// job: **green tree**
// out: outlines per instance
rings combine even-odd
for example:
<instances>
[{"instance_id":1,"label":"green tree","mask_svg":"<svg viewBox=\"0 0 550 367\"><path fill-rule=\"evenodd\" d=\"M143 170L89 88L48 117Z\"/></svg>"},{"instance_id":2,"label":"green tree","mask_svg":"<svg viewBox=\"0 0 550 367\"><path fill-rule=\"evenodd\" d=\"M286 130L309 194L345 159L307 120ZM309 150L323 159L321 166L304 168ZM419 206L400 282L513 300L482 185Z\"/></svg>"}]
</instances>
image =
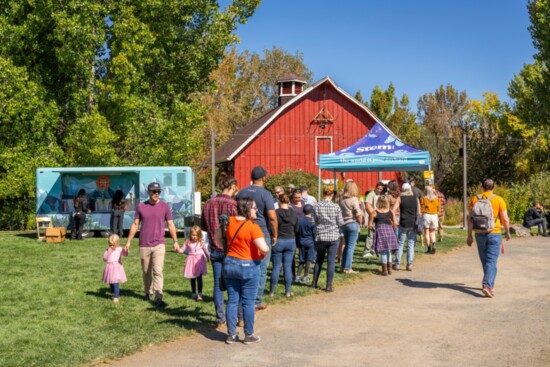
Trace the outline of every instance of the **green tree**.
<instances>
[{"instance_id":1,"label":"green tree","mask_svg":"<svg viewBox=\"0 0 550 367\"><path fill-rule=\"evenodd\" d=\"M510 97L514 99L512 107L513 114L517 117L517 121L511 127L510 134L517 139L523 139L522 146L522 156L517 165L518 170L523 174L529 175L539 171L548 171L550 168L547 157L550 152L550 127L547 123L550 119L550 71L548 67L550 60L550 9L550 2L546 0L528 0L527 5L531 23L529 29L537 52L534 56L535 60L532 64L526 64L511 82L508 90Z\"/></svg>"},{"instance_id":2,"label":"green tree","mask_svg":"<svg viewBox=\"0 0 550 367\"><path fill-rule=\"evenodd\" d=\"M379 86L375 86L370 98L370 103L366 106L376 115L404 142L417 147L420 142L420 127L416 122L416 118L415 113L411 111L409 104L409 97L404 93L399 100L395 94L395 88L391 82L387 90L383 90Z\"/></svg>"},{"instance_id":3,"label":"green tree","mask_svg":"<svg viewBox=\"0 0 550 367\"><path fill-rule=\"evenodd\" d=\"M483 100L470 100L470 108L465 119L466 123L468 168L468 186L475 185L488 176L500 182L512 182L517 179L516 170L516 162L522 147L509 133L516 120L507 104L500 101L496 93L488 92L483 94ZM462 181L462 166L458 164L460 172L455 172L454 182L459 188Z\"/></svg>"},{"instance_id":4,"label":"green tree","mask_svg":"<svg viewBox=\"0 0 550 367\"><path fill-rule=\"evenodd\" d=\"M508 89L510 97L514 99L512 112L516 119L509 127L508 133L521 145L521 153L516 166L519 172L524 175L528 175L538 171L548 171L550 167L547 158L550 151L550 128L547 123L547 113L545 104L549 102L545 93L546 86L545 77L547 70L546 64L537 60L532 64L525 65L518 75L515 75Z\"/></svg>"},{"instance_id":5,"label":"green tree","mask_svg":"<svg viewBox=\"0 0 550 367\"><path fill-rule=\"evenodd\" d=\"M25 176L25 183L34 182L34 172L29 170L29 161L36 166L67 165L194 165L203 146L204 108L195 94L210 86L209 74L219 65L226 48L237 41L234 31L239 24L245 23L259 5L259 0L234 0L222 11L215 0L116 1L76 0L60 1L0 0L0 51L3 97L3 131L15 123L28 134L46 134L33 140L15 134L0 160L0 174ZM26 185L26 193L34 195L34 184ZM44 133L42 124L48 119L48 131ZM18 150L34 160L23 159ZM48 151L38 151L46 145ZM8 193L1 192L0 200Z\"/></svg>"}]
</instances>

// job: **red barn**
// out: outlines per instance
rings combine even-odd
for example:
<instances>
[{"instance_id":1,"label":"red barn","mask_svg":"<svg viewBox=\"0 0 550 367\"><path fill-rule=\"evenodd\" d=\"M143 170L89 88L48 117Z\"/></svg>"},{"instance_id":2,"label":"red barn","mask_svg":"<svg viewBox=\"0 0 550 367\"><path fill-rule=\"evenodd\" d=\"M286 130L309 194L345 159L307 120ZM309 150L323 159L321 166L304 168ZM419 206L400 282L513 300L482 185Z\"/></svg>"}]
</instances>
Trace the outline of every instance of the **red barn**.
<instances>
[{"instance_id":1,"label":"red barn","mask_svg":"<svg viewBox=\"0 0 550 367\"><path fill-rule=\"evenodd\" d=\"M237 179L240 186L246 186L251 182L250 174L253 167L261 165L271 174L284 173L287 169L300 170L318 175L318 155L340 150L354 143L366 134L373 125L380 121L369 109L335 84L330 78L326 77L306 89L305 82L292 75L279 81L279 103L277 107L251 122L233 135L230 140L216 151L215 159L218 167L232 175ZM379 178L378 172L352 172L339 175L338 179L353 179L363 192L374 187ZM386 180L397 179L398 172L384 172L381 177ZM322 170L322 179L334 179L334 173Z\"/></svg>"}]
</instances>

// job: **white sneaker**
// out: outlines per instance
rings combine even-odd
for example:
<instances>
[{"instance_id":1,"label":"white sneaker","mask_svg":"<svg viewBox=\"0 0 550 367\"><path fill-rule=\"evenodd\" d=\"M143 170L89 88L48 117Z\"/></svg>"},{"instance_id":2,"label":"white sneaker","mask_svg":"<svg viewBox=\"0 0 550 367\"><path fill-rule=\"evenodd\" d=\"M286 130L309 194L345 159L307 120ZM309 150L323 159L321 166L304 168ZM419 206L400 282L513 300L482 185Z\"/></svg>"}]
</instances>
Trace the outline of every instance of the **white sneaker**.
<instances>
[{"instance_id":1,"label":"white sneaker","mask_svg":"<svg viewBox=\"0 0 550 367\"><path fill-rule=\"evenodd\" d=\"M368 252L363 254L363 258L367 258L375 256L371 253L369 252Z\"/></svg>"}]
</instances>

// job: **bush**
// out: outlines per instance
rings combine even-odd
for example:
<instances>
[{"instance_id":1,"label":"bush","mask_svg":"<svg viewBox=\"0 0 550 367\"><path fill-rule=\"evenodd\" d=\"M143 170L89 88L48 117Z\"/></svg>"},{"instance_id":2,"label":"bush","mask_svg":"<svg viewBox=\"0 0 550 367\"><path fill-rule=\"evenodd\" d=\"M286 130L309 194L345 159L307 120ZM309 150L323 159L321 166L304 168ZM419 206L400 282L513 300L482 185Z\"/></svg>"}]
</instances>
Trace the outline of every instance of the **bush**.
<instances>
[{"instance_id":1,"label":"bush","mask_svg":"<svg viewBox=\"0 0 550 367\"><path fill-rule=\"evenodd\" d=\"M308 195L312 196L317 197L318 187L318 176L314 174L307 173L301 170L292 170L288 169L286 172L279 174L268 176L268 177L265 183L265 188L273 193L275 186L280 186L287 188L289 184L293 184L297 189L304 185L308 187Z\"/></svg>"},{"instance_id":2,"label":"bush","mask_svg":"<svg viewBox=\"0 0 550 367\"><path fill-rule=\"evenodd\" d=\"M531 205L533 201L537 201L546 206L550 206L550 173L546 172L541 172L528 177L525 181L514 183L510 185L502 184L497 184L495 188L494 193L502 197L506 201L508 214L511 223L522 223L524 214ZM470 198L484 191L481 184L469 189Z\"/></svg>"},{"instance_id":3,"label":"bush","mask_svg":"<svg viewBox=\"0 0 550 367\"><path fill-rule=\"evenodd\" d=\"M35 220L35 198L17 198L0 200L0 230L26 230L34 228L36 223Z\"/></svg>"},{"instance_id":4,"label":"bush","mask_svg":"<svg viewBox=\"0 0 550 367\"><path fill-rule=\"evenodd\" d=\"M459 200L455 198L447 198L445 206L445 216L444 225L459 225L463 224L463 204L462 200Z\"/></svg>"}]
</instances>

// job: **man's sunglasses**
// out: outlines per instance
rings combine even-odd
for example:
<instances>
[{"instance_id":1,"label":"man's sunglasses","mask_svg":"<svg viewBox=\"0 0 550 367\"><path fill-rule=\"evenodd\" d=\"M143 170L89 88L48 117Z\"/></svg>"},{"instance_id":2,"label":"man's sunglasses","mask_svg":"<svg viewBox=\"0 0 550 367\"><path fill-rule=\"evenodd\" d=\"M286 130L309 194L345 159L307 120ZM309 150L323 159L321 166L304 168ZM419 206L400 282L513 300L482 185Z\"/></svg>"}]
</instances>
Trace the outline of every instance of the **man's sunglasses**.
<instances>
[{"instance_id":1,"label":"man's sunglasses","mask_svg":"<svg viewBox=\"0 0 550 367\"><path fill-rule=\"evenodd\" d=\"M150 192L153 194L160 194L161 190L151 190Z\"/></svg>"}]
</instances>

